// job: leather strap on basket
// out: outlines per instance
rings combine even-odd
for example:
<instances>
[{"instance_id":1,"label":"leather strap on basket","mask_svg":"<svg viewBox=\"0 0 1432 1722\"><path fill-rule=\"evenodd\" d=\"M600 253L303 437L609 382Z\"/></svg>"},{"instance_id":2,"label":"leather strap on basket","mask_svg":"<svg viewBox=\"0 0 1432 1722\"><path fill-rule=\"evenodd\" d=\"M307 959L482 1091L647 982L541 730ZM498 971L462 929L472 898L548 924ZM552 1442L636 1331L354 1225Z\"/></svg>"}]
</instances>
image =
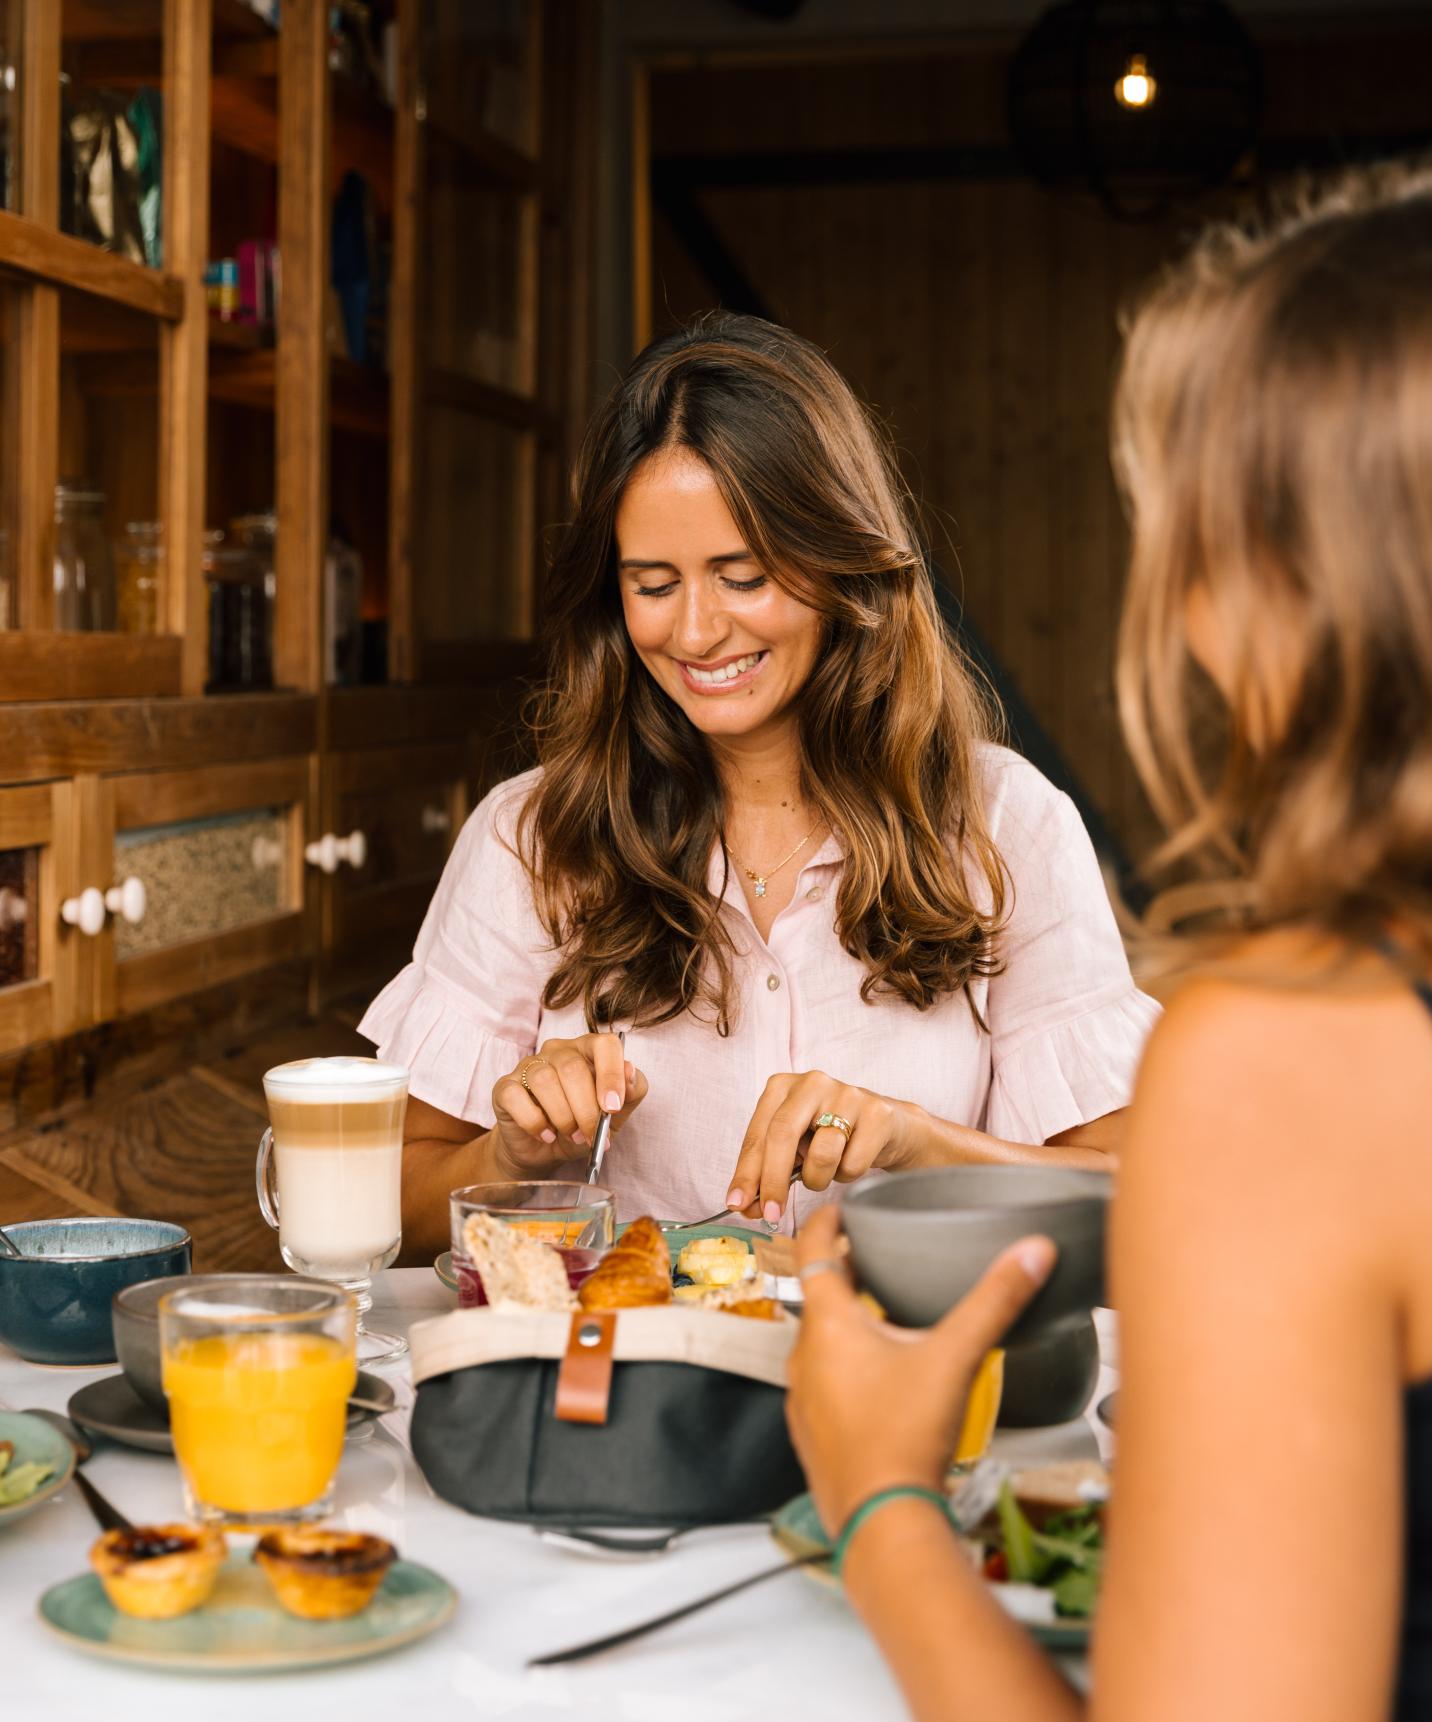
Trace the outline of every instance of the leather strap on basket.
<instances>
[{"instance_id":1,"label":"leather strap on basket","mask_svg":"<svg viewBox=\"0 0 1432 1722\"><path fill-rule=\"evenodd\" d=\"M554 1408L558 1420L598 1425L606 1423L612 1377L616 1318L613 1312L578 1312L572 1317L567 1346L557 1378Z\"/></svg>"}]
</instances>

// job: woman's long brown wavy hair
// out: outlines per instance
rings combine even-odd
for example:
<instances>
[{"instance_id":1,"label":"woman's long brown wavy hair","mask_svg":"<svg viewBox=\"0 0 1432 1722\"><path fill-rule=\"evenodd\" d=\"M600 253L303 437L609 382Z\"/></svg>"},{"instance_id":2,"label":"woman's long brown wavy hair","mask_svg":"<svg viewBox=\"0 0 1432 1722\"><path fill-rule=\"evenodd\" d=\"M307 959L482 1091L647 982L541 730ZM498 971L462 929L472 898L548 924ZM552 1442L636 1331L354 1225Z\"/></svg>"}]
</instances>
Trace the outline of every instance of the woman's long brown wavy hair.
<instances>
[{"instance_id":1,"label":"woman's long brown wavy hair","mask_svg":"<svg viewBox=\"0 0 1432 1722\"><path fill-rule=\"evenodd\" d=\"M1298 926L1333 935L1343 948L1396 935L1432 958L1432 171L1392 167L1352 174L1262 230L1227 226L1211 232L1155 290L1131 324L1116 402L1114 456L1131 510L1134 542L1120 648L1119 702L1131 753L1170 836L1158 861L1193 860L1213 876L1225 916L1195 948L1212 955L1229 934ZM1240 652L1226 689L1226 735L1211 757L1200 745L1198 677L1192 673L1186 623L1191 598L1204 603Z\"/></svg>"},{"instance_id":2,"label":"woman's long brown wavy hair","mask_svg":"<svg viewBox=\"0 0 1432 1722\"><path fill-rule=\"evenodd\" d=\"M520 818L517 843L558 962L543 995L549 1009L582 1000L589 1024L660 1023L692 1009L727 1029L734 1009L732 943L707 882L723 829L722 788L705 739L641 666L625 629L616 570L615 517L625 488L642 463L663 449L686 448L706 464L764 572L824 619L820 656L797 701L803 794L840 841L845 860L835 913L841 945L866 968L861 996L893 995L922 1010L998 968L995 937L1006 904L1002 866L988 833L977 789L975 747L993 722L992 711L943 627L907 495L886 444L846 383L814 345L757 317L714 314L647 347L594 418L576 469L575 517L562 533L547 585L548 677L534 712L541 777Z\"/></svg>"}]
</instances>

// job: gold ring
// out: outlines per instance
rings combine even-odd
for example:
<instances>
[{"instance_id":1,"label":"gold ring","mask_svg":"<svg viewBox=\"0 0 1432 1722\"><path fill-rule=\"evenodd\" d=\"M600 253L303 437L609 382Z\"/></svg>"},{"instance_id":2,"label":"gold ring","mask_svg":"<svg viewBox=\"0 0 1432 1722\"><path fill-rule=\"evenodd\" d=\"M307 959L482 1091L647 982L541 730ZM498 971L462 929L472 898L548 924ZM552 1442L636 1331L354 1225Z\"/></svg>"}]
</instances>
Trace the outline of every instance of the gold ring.
<instances>
[{"instance_id":1,"label":"gold ring","mask_svg":"<svg viewBox=\"0 0 1432 1722\"><path fill-rule=\"evenodd\" d=\"M820 1273L828 1271L845 1272L845 1263L841 1260L834 1258L820 1258L801 1267L798 1272L798 1278L804 1282Z\"/></svg>"},{"instance_id":2,"label":"gold ring","mask_svg":"<svg viewBox=\"0 0 1432 1722\"><path fill-rule=\"evenodd\" d=\"M539 1066L546 1066L550 1068L550 1061L540 1055L528 1058L519 1069L518 1079L524 1090L531 1094L528 1075L531 1070Z\"/></svg>"},{"instance_id":3,"label":"gold ring","mask_svg":"<svg viewBox=\"0 0 1432 1722\"><path fill-rule=\"evenodd\" d=\"M813 1129L832 1128L841 1132L848 1140L852 1132L853 1127L851 1122L827 1110L816 1117L813 1123Z\"/></svg>"}]
</instances>

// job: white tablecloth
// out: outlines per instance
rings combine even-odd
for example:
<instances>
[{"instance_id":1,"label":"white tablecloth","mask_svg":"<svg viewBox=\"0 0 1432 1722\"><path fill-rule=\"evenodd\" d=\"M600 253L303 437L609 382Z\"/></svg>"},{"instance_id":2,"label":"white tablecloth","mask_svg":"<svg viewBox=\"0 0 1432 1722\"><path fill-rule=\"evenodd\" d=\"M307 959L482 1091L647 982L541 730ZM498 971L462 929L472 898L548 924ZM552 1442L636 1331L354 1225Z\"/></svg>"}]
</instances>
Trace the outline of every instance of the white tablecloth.
<instances>
[{"instance_id":1,"label":"white tablecloth","mask_svg":"<svg viewBox=\"0 0 1432 1722\"><path fill-rule=\"evenodd\" d=\"M433 1496L406 1451L406 1408L346 1447L336 1492L341 1523L389 1537L404 1556L442 1572L460 1593L459 1613L436 1636L391 1655L343 1667L255 1679L158 1673L84 1656L52 1637L36 1616L36 1600L47 1586L81 1571L97 1529L73 1486L0 1534L0 1716L20 1722L314 1722L327 1717L377 1717L400 1722L406 1700L415 1719L580 1717L583 1722L723 1722L734 1714L876 1722L905 1715L897 1690L857 1620L838 1595L798 1572L776 1580L624 1649L573 1667L527 1671L525 1659L640 1620L770 1564L778 1553L763 1529L750 1527L700 1532L663 1556L641 1561L590 1556L552 1547L529 1530L472 1518ZM88 1464L94 1482L135 1522L171 1519L182 1511L178 1474L172 1460L103 1443ZM112 1370L50 1369L27 1364L0 1344L0 1407L63 1409L76 1389ZM428 1269L386 1272L375 1283L374 1325L392 1329L453 1306L453 1297ZM1053 1430L997 1438L997 1452L1024 1461L1094 1455L1100 1431L1092 1419ZM405 1408L412 1390L404 1362L385 1371ZM1112 1327L1101 1325L1107 1364L1111 1362ZM1107 1366L1094 1402L1113 1384Z\"/></svg>"}]
</instances>

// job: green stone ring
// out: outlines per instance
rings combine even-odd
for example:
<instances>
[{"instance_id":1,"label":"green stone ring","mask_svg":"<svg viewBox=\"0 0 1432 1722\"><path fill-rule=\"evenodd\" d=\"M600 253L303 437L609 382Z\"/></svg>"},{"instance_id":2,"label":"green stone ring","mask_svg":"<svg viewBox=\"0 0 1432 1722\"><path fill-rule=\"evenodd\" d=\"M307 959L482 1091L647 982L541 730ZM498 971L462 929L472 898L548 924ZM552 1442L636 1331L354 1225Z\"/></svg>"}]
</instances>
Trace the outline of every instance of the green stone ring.
<instances>
[{"instance_id":1,"label":"green stone ring","mask_svg":"<svg viewBox=\"0 0 1432 1722\"><path fill-rule=\"evenodd\" d=\"M850 1122L842 1117L826 1110L813 1121L813 1129L833 1128L839 1131L848 1138L852 1131L853 1126Z\"/></svg>"}]
</instances>

